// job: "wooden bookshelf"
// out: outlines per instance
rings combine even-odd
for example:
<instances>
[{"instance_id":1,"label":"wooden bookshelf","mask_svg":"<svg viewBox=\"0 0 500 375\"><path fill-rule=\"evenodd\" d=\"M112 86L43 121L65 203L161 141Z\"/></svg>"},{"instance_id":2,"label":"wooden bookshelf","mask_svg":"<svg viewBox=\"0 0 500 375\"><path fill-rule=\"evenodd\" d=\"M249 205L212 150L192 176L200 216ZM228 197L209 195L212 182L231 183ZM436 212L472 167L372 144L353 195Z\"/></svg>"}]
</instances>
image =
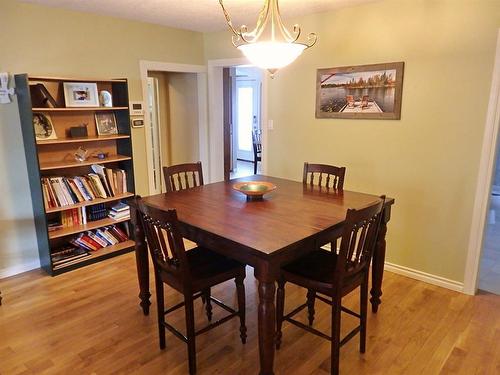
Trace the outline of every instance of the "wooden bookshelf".
<instances>
[{"instance_id":1,"label":"wooden bookshelf","mask_svg":"<svg viewBox=\"0 0 500 375\"><path fill-rule=\"evenodd\" d=\"M37 108L32 108L33 112L74 112L93 111L93 112L108 111L127 110L130 108L126 107L59 107L55 108L43 107L35 107Z\"/></svg>"},{"instance_id":2,"label":"wooden bookshelf","mask_svg":"<svg viewBox=\"0 0 500 375\"><path fill-rule=\"evenodd\" d=\"M65 211L102 204L108 209L119 201L126 202L134 196L134 179L128 91L128 83L126 79L86 79L71 77L48 77L20 74L15 76L16 89L27 164L41 267L52 276L134 250L133 229L129 219L116 219L106 218L48 232L48 222L60 222ZM78 202L68 206L45 208L41 178L84 176L93 172L91 167L95 163L111 169L125 171L126 192L111 197ZM51 254L68 245L70 240L80 233L115 224L127 229L131 238L125 242L103 248L84 258L74 260L62 266L52 264ZM111 93L114 107L65 107L63 82L81 82L96 83L98 91L105 90ZM36 139L33 123L33 113L43 113L52 123L57 139L43 140ZM98 135L95 121L96 112L114 113L118 134L104 136ZM30 84L42 84L53 99L55 108L46 108L38 93L31 99ZM83 162L76 161L73 156L78 147L85 147L91 156L101 152L109 155L105 160L92 157ZM88 136L79 138L69 137L70 127L87 125ZM74 195L72 200L76 202L78 197Z\"/></svg>"},{"instance_id":3,"label":"wooden bookshelf","mask_svg":"<svg viewBox=\"0 0 500 375\"><path fill-rule=\"evenodd\" d=\"M100 142L113 140L120 139L126 139L130 138L130 135L120 134L115 134L117 135L99 136L78 137L76 138L61 138L50 140L37 140L37 145L41 146L44 145L49 145L67 143L77 143L96 142Z\"/></svg>"},{"instance_id":4,"label":"wooden bookshelf","mask_svg":"<svg viewBox=\"0 0 500 375\"><path fill-rule=\"evenodd\" d=\"M132 158L128 156L120 155L114 155L104 159L99 159L93 158L88 160L84 162L79 162L75 160L65 161L61 161L42 163L40 165L40 170L43 171L61 169L80 167L85 166L89 166L95 164L102 164L115 163L120 161L131 160Z\"/></svg>"}]
</instances>

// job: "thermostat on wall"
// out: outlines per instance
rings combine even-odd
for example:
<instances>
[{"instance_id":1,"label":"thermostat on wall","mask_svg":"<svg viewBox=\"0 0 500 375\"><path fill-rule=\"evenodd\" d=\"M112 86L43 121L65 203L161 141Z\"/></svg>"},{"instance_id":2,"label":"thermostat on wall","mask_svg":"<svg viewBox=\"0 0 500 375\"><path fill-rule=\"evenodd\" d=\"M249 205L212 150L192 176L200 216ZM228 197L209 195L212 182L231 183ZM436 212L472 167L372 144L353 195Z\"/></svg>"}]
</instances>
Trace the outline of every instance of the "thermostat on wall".
<instances>
[{"instance_id":1,"label":"thermostat on wall","mask_svg":"<svg viewBox=\"0 0 500 375\"><path fill-rule=\"evenodd\" d=\"M133 128L139 128L144 127L144 119L142 118L138 118L136 119L132 119L131 122L133 124L131 124Z\"/></svg>"},{"instance_id":2,"label":"thermostat on wall","mask_svg":"<svg viewBox=\"0 0 500 375\"><path fill-rule=\"evenodd\" d=\"M144 103L140 101L130 101L129 103L129 107L130 115L133 116L143 116L144 114Z\"/></svg>"}]
</instances>

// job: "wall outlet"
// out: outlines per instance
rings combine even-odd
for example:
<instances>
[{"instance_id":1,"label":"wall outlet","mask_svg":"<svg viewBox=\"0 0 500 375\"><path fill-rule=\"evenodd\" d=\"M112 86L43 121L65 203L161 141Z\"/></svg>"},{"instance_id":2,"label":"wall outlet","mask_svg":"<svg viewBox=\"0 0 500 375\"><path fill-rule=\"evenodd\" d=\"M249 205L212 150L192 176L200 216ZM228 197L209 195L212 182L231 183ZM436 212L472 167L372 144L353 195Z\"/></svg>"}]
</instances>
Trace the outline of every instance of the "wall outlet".
<instances>
[{"instance_id":1,"label":"wall outlet","mask_svg":"<svg viewBox=\"0 0 500 375\"><path fill-rule=\"evenodd\" d=\"M274 121L270 119L269 121L268 119L268 130L274 130Z\"/></svg>"}]
</instances>

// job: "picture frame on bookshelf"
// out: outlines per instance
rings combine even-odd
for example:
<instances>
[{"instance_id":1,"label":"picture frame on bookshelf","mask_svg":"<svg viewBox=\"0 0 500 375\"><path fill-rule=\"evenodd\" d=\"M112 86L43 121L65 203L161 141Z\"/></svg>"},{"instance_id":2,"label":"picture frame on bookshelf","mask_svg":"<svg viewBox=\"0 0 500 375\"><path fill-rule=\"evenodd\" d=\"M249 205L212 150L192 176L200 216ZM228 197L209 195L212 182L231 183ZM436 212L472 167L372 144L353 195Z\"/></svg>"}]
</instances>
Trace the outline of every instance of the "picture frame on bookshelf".
<instances>
[{"instance_id":1,"label":"picture frame on bookshelf","mask_svg":"<svg viewBox=\"0 0 500 375\"><path fill-rule=\"evenodd\" d=\"M97 130L98 135L102 136L103 135L111 135L118 134L118 132L115 114L112 112L95 112L95 118Z\"/></svg>"},{"instance_id":2,"label":"picture frame on bookshelf","mask_svg":"<svg viewBox=\"0 0 500 375\"><path fill-rule=\"evenodd\" d=\"M48 114L40 113L33 113L33 124L35 135L37 141L49 140L58 139L51 119Z\"/></svg>"},{"instance_id":3,"label":"picture frame on bookshelf","mask_svg":"<svg viewBox=\"0 0 500 375\"><path fill-rule=\"evenodd\" d=\"M66 107L99 107L99 99L97 85L96 83L74 82L64 82L63 85L64 89L64 93L65 103Z\"/></svg>"}]
</instances>

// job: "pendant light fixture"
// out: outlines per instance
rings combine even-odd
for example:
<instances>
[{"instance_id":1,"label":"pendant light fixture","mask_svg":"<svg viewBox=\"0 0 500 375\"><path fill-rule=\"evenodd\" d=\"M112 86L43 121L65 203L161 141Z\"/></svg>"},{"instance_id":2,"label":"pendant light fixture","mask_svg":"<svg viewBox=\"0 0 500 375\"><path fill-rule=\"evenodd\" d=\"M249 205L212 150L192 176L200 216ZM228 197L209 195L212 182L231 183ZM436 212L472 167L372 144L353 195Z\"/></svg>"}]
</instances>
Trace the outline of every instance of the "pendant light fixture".
<instances>
[{"instance_id":1,"label":"pendant light fixture","mask_svg":"<svg viewBox=\"0 0 500 375\"><path fill-rule=\"evenodd\" d=\"M237 29L233 25L229 15L224 6L223 0L219 0L227 23L230 29L233 33L232 40L232 44L244 54L250 61L254 65L269 71L272 77L277 70L288 65L298 58L302 53L306 49L313 46L317 42L317 37L315 33L310 33L307 38L307 42L303 43L297 42L301 34L301 29L299 25L295 24L290 32L284 25L279 10L278 0L266 0L258 18L256 26L253 30L249 31L246 25L243 25Z\"/></svg>"}]
</instances>

